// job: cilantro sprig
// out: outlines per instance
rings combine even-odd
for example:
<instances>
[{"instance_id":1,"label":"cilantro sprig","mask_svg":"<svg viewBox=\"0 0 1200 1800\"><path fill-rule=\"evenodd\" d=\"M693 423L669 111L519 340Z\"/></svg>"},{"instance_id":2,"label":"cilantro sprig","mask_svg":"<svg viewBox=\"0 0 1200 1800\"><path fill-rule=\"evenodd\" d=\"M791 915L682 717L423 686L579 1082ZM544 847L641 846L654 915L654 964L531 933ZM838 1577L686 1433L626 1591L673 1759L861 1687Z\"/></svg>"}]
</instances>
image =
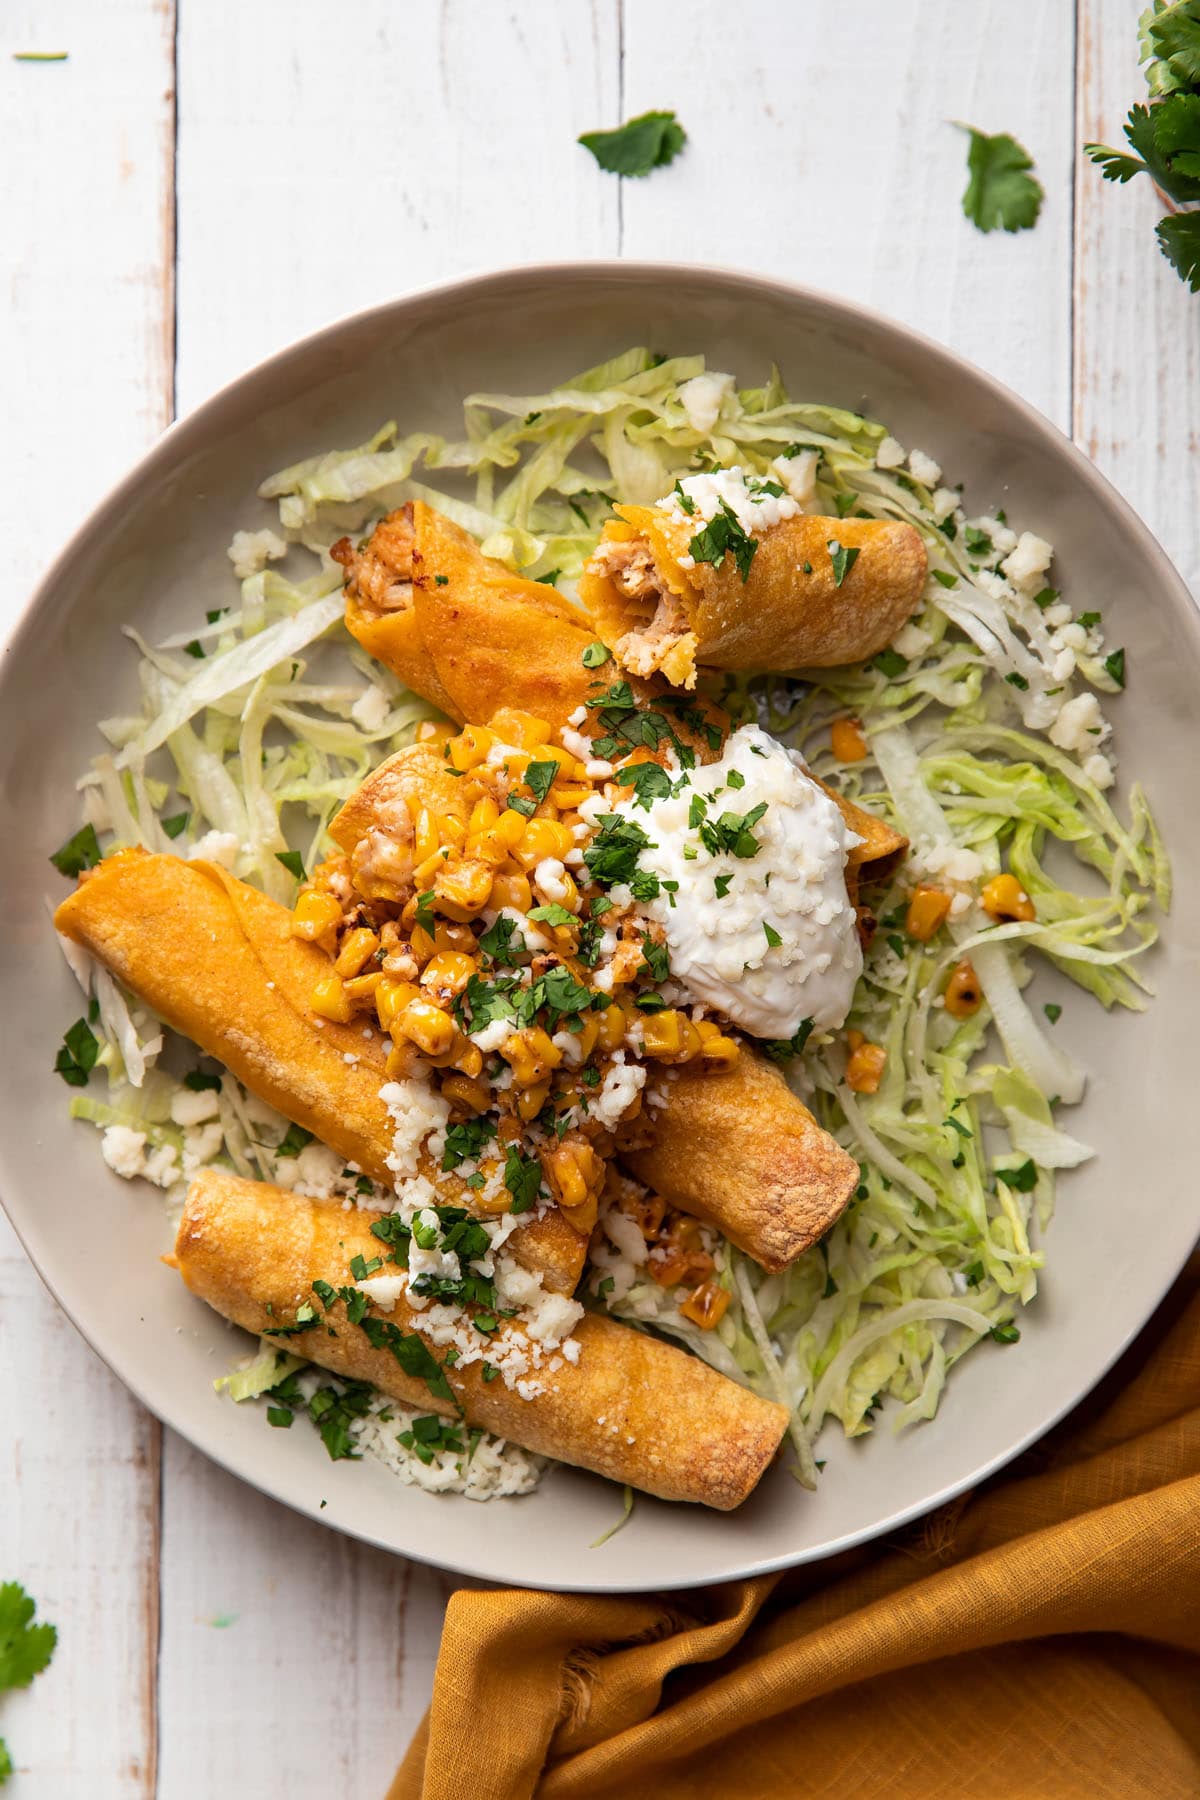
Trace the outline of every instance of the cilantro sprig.
<instances>
[{"instance_id":1,"label":"cilantro sprig","mask_svg":"<svg viewBox=\"0 0 1200 1800\"><path fill-rule=\"evenodd\" d=\"M34 1678L46 1668L52 1657L57 1643L57 1628L48 1622L34 1623L37 1605L18 1582L12 1581L0 1584L0 1690L27 1688ZM0 1737L0 1785L14 1771L5 1741Z\"/></svg>"},{"instance_id":2,"label":"cilantro sprig","mask_svg":"<svg viewBox=\"0 0 1200 1800\"><path fill-rule=\"evenodd\" d=\"M697 564L706 563L718 567L722 564L727 553L731 555L743 583L746 583L759 544L758 540L749 536L735 513L722 497L719 502L720 511L689 541L689 553Z\"/></svg>"},{"instance_id":3,"label":"cilantro sprig","mask_svg":"<svg viewBox=\"0 0 1200 1800\"><path fill-rule=\"evenodd\" d=\"M1145 64L1150 103L1132 105L1123 128L1129 151L1097 143L1085 144L1084 153L1100 168L1104 178L1122 185L1144 172L1167 199L1182 206L1200 199L1200 9L1194 0L1177 0L1173 5L1157 0L1141 19L1141 60ZM1200 292L1200 213L1168 213L1155 228L1160 250L1193 292Z\"/></svg>"}]
</instances>

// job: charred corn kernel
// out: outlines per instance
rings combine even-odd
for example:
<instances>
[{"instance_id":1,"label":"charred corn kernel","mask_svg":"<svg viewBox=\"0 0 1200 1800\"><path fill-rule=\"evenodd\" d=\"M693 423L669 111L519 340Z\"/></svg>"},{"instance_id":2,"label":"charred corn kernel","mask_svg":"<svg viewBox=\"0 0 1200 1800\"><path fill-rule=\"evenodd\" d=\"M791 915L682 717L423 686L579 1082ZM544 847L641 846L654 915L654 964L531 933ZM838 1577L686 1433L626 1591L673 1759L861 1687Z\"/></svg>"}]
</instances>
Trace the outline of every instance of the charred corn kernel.
<instances>
[{"instance_id":1,"label":"charred corn kernel","mask_svg":"<svg viewBox=\"0 0 1200 1800\"><path fill-rule=\"evenodd\" d=\"M511 908L522 913L527 913L533 905L532 892L529 880L523 874L501 873L494 877L492 889L491 904L498 909Z\"/></svg>"},{"instance_id":2,"label":"charred corn kernel","mask_svg":"<svg viewBox=\"0 0 1200 1800\"><path fill-rule=\"evenodd\" d=\"M674 1009L666 1009L659 1012L647 1014L643 1020L643 1040L644 1054L649 1057L675 1057L681 1052L686 1042L683 1026L688 1023L680 1012Z\"/></svg>"},{"instance_id":3,"label":"charred corn kernel","mask_svg":"<svg viewBox=\"0 0 1200 1800\"><path fill-rule=\"evenodd\" d=\"M607 1007L598 1015L594 1014L589 1015L591 1019L595 1019L598 1024L598 1041L601 1049L609 1054L623 1043L627 1029L627 1018L620 1006L614 1004Z\"/></svg>"},{"instance_id":4,"label":"charred corn kernel","mask_svg":"<svg viewBox=\"0 0 1200 1800\"><path fill-rule=\"evenodd\" d=\"M597 1197L605 1179L605 1163L590 1143L582 1142L557 1144L545 1157L546 1175L553 1193L563 1208L571 1210L585 1206Z\"/></svg>"},{"instance_id":5,"label":"charred corn kernel","mask_svg":"<svg viewBox=\"0 0 1200 1800\"><path fill-rule=\"evenodd\" d=\"M473 1081L481 1075L483 1067L483 1052L468 1039L462 1037L462 1042L452 1065L456 1071Z\"/></svg>"},{"instance_id":6,"label":"charred corn kernel","mask_svg":"<svg viewBox=\"0 0 1200 1800\"><path fill-rule=\"evenodd\" d=\"M1036 910L1032 901L1012 874L1007 872L996 876L985 884L981 893L981 900L985 911L993 918L1024 922L1036 919Z\"/></svg>"},{"instance_id":7,"label":"charred corn kernel","mask_svg":"<svg viewBox=\"0 0 1200 1800\"><path fill-rule=\"evenodd\" d=\"M475 959L455 949L436 952L426 964L420 976L420 985L444 990L453 995L460 993L466 986L477 967Z\"/></svg>"},{"instance_id":8,"label":"charred corn kernel","mask_svg":"<svg viewBox=\"0 0 1200 1800\"><path fill-rule=\"evenodd\" d=\"M582 1028L574 1037L579 1049L579 1059L581 1064L591 1056L600 1035L600 1020L594 1012L589 1012L584 1017Z\"/></svg>"},{"instance_id":9,"label":"charred corn kernel","mask_svg":"<svg viewBox=\"0 0 1200 1800\"><path fill-rule=\"evenodd\" d=\"M415 1045L427 1057L441 1057L451 1050L458 1035L454 1022L442 1009L422 998L409 1001L395 1018L391 1027L392 1031Z\"/></svg>"},{"instance_id":10,"label":"charred corn kernel","mask_svg":"<svg viewBox=\"0 0 1200 1800\"><path fill-rule=\"evenodd\" d=\"M428 808L421 807L414 825L414 840L413 855L415 863L422 864L440 849L440 840L434 818Z\"/></svg>"},{"instance_id":11,"label":"charred corn kernel","mask_svg":"<svg viewBox=\"0 0 1200 1800\"><path fill-rule=\"evenodd\" d=\"M380 940L375 931L362 927L351 930L342 940L335 962L335 972L344 978L351 978L359 975L368 961L380 949Z\"/></svg>"},{"instance_id":12,"label":"charred corn kernel","mask_svg":"<svg viewBox=\"0 0 1200 1800\"><path fill-rule=\"evenodd\" d=\"M945 990L944 999L946 1011L956 1018L967 1018L977 1012L982 1002L982 991L975 971L969 959L963 959L953 968Z\"/></svg>"},{"instance_id":13,"label":"charred corn kernel","mask_svg":"<svg viewBox=\"0 0 1200 1800\"><path fill-rule=\"evenodd\" d=\"M488 1110L492 1102L492 1094L489 1084L476 1078L469 1077L464 1073L451 1073L441 1080L441 1093L453 1108L473 1114L481 1114Z\"/></svg>"},{"instance_id":14,"label":"charred corn kernel","mask_svg":"<svg viewBox=\"0 0 1200 1800\"><path fill-rule=\"evenodd\" d=\"M703 1329L713 1329L721 1322L730 1302L730 1294L715 1281L709 1279L696 1287L679 1305L680 1313Z\"/></svg>"},{"instance_id":15,"label":"charred corn kernel","mask_svg":"<svg viewBox=\"0 0 1200 1800\"><path fill-rule=\"evenodd\" d=\"M457 922L465 922L478 914L489 901L493 884L493 871L485 862L465 859L442 868L434 877L435 907Z\"/></svg>"},{"instance_id":16,"label":"charred corn kernel","mask_svg":"<svg viewBox=\"0 0 1200 1800\"><path fill-rule=\"evenodd\" d=\"M349 1023L353 1015L353 1009L341 978L333 973L317 982L312 991L311 1006L314 1013L323 1018L340 1023Z\"/></svg>"},{"instance_id":17,"label":"charred corn kernel","mask_svg":"<svg viewBox=\"0 0 1200 1800\"><path fill-rule=\"evenodd\" d=\"M494 828L497 835L510 851L520 842L526 829L527 821L524 815L514 809L506 808L496 819Z\"/></svg>"},{"instance_id":18,"label":"charred corn kernel","mask_svg":"<svg viewBox=\"0 0 1200 1800\"><path fill-rule=\"evenodd\" d=\"M570 831L558 821L545 818L531 818L527 823L520 839L514 847L513 856L523 868L531 869L547 857L561 859L575 847L574 839Z\"/></svg>"},{"instance_id":19,"label":"charred corn kernel","mask_svg":"<svg viewBox=\"0 0 1200 1800\"><path fill-rule=\"evenodd\" d=\"M410 937L410 950L417 963L422 966L435 954L437 947L434 938L424 926L413 925Z\"/></svg>"},{"instance_id":20,"label":"charred corn kernel","mask_svg":"<svg viewBox=\"0 0 1200 1800\"><path fill-rule=\"evenodd\" d=\"M344 985L346 995L356 1010L370 1009L375 995L385 978L383 970L374 970L368 973L345 980Z\"/></svg>"},{"instance_id":21,"label":"charred corn kernel","mask_svg":"<svg viewBox=\"0 0 1200 1800\"><path fill-rule=\"evenodd\" d=\"M593 790L590 784L556 780L551 788L549 797L560 812L568 811L576 808L591 797Z\"/></svg>"},{"instance_id":22,"label":"charred corn kernel","mask_svg":"<svg viewBox=\"0 0 1200 1800\"><path fill-rule=\"evenodd\" d=\"M442 845L461 850L467 838L467 830L462 820L452 813L445 813L438 816L437 825Z\"/></svg>"},{"instance_id":23,"label":"charred corn kernel","mask_svg":"<svg viewBox=\"0 0 1200 1800\"><path fill-rule=\"evenodd\" d=\"M464 848L465 855L470 859L485 862L495 870L508 861L510 847L497 830L493 827L468 836Z\"/></svg>"},{"instance_id":24,"label":"charred corn kernel","mask_svg":"<svg viewBox=\"0 0 1200 1800\"><path fill-rule=\"evenodd\" d=\"M438 951L456 951L474 958L477 954L477 940L469 925L438 918L435 922L433 937Z\"/></svg>"},{"instance_id":25,"label":"charred corn kernel","mask_svg":"<svg viewBox=\"0 0 1200 1800\"><path fill-rule=\"evenodd\" d=\"M528 1123L535 1119L547 1102L550 1092L550 1079L522 1089L518 1092L516 1103L517 1116L524 1122Z\"/></svg>"},{"instance_id":26,"label":"charred corn kernel","mask_svg":"<svg viewBox=\"0 0 1200 1800\"><path fill-rule=\"evenodd\" d=\"M403 1080L411 1078L420 1071L420 1056L416 1046L406 1040L402 1040L399 1044L394 1043L387 1055L385 1066L387 1076L392 1080Z\"/></svg>"},{"instance_id":27,"label":"charred corn kernel","mask_svg":"<svg viewBox=\"0 0 1200 1800\"><path fill-rule=\"evenodd\" d=\"M416 742L433 745L444 744L456 735L456 728L443 721L423 720L416 730Z\"/></svg>"},{"instance_id":28,"label":"charred corn kernel","mask_svg":"<svg viewBox=\"0 0 1200 1800\"><path fill-rule=\"evenodd\" d=\"M887 1059L887 1052L881 1045L864 1041L853 1050L847 1063L846 1074L847 1085L856 1093L875 1094L878 1090Z\"/></svg>"},{"instance_id":29,"label":"charred corn kernel","mask_svg":"<svg viewBox=\"0 0 1200 1800\"><path fill-rule=\"evenodd\" d=\"M537 747L548 742L552 734L552 728L547 722L531 714L514 709L504 708L497 712L491 720L491 730L500 741L528 748Z\"/></svg>"},{"instance_id":30,"label":"charred corn kernel","mask_svg":"<svg viewBox=\"0 0 1200 1800\"><path fill-rule=\"evenodd\" d=\"M499 816L499 806L491 796L486 795L475 802L468 820L468 836L482 832L495 823Z\"/></svg>"},{"instance_id":31,"label":"charred corn kernel","mask_svg":"<svg viewBox=\"0 0 1200 1800\"><path fill-rule=\"evenodd\" d=\"M907 909L905 921L905 931L909 937L921 942L928 942L941 927L950 913L951 905L951 896L938 888L921 883L914 891Z\"/></svg>"},{"instance_id":32,"label":"charred corn kernel","mask_svg":"<svg viewBox=\"0 0 1200 1800\"><path fill-rule=\"evenodd\" d=\"M500 1053L512 1068L514 1079L520 1087L529 1087L542 1080L561 1064L562 1055L543 1028L534 1026L521 1029L511 1034L500 1047Z\"/></svg>"},{"instance_id":33,"label":"charred corn kernel","mask_svg":"<svg viewBox=\"0 0 1200 1800\"><path fill-rule=\"evenodd\" d=\"M484 726L466 725L458 736L449 740L450 763L457 770L465 772L485 761L493 744L497 742L496 734Z\"/></svg>"},{"instance_id":34,"label":"charred corn kernel","mask_svg":"<svg viewBox=\"0 0 1200 1800\"><path fill-rule=\"evenodd\" d=\"M316 892L310 889L300 894L292 914L291 935L317 944L332 953L336 944L336 932L342 918L342 906L331 894Z\"/></svg>"},{"instance_id":35,"label":"charred corn kernel","mask_svg":"<svg viewBox=\"0 0 1200 1800\"><path fill-rule=\"evenodd\" d=\"M376 990L374 998L378 1021L383 1030L388 1031L400 1013L412 1000L421 998L420 988L411 982L392 979L385 976Z\"/></svg>"},{"instance_id":36,"label":"charred corn kernel","mask_svg":"<svg viewBox=\"0 0 1200 1800\"><path fill-rule=\"evenodd\" d=\"M868 746L862 731L861 724L857 718L848 716L833 720L830 731L831 748L834 756L839 762L850 763L864 760L868 753Z\"/></svg>"}]
</instances>

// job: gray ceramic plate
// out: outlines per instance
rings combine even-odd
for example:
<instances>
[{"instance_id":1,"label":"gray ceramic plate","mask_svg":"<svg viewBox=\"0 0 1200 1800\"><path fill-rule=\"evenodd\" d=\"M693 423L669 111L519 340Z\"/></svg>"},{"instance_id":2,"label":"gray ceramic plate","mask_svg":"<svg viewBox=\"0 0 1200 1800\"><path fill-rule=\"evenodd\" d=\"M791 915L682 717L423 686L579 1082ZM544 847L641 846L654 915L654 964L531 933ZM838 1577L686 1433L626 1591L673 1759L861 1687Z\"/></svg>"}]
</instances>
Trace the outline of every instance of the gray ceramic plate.
<instances>
[{"instance_id":1,"label":"gray ceramic plate","mask_svg":"<svg viewBox=\"0 0 1200 1800\"><path fill-rule=\"evenodd\" d=\"M155 1413L224 1466L312 1517L395 1551L496 1581L575 1589L632 1589L705 1583L813 1559L891 1529L980 1480L1045 1431L1089 1390L1152 1312L1193 1245L1200 1215L1183 1151L1194 1119L1194 1039L1200 1001L1197 914L1186 904L1154 961L1160 999L1145 1016L1107 1018L1074 990L1058 1032L1092 1071L1088 1100L1071 1127L1100 1150L1099 1159L1063 1181L1042 1291L1016 1347L981 1346L954 1374L937 1420L897 1438L886 1427L853 1444L822 1438L828 1468L814 1496L777 1468L741 1512L727 1517L641 1499L629 1526L600 1550L587 1547L619 1512L618 1489L561 1468L532 1497L481 1505L404 1488L374 1462L330 1464L314 1432L270 1432L259 1411L216 1399L210 1384L238 1346L234 1335L157 1262L168 1236L158 1192L107 1172L92 1128L67 1121L65 1089L49 1070L78 997L46 921L45 898L66 890L46 859L78 822L73 780L95 748L93 720L128 709L135 689L134 659L119 627L132 620L153 640L228 599L226 546L234 529L271 522L267 506L249 500L263 474L328 446L361 441L387 416L453 431L462 395L474 389L535 391L632 343L695 352L751 381L777 360L792 393L868 410L964 481L970 509L998 505L1057 544L1056 578L1078 606L1102 608L1112 641L1130 646L1130 691L1113 709L1122 760L1149 788L1186 902L1200 884L1200 839L1195 830L1195 696L1200 690L1200 622L1179 579L1139 521L1064 437L1019 400L941 348L877 316L814 293L727 272L593 263L519 271L459 283L357 315L272 358L175 426L87 522L46 578L7 652L0 681L5 1019L0 1080L0 1191L18 1233L52 1291L97 1351Z\"/></svg>"}]
</instances>

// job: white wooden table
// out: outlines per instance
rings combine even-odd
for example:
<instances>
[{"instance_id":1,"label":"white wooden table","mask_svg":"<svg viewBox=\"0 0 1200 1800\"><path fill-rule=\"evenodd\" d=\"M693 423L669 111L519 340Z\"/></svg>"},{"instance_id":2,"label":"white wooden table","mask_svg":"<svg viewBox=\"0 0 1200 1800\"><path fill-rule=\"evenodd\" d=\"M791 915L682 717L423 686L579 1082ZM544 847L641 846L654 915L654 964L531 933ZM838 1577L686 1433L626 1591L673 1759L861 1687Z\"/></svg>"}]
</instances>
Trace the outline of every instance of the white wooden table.
<instances>
[{"instance_id":1,"label":"white wooden table","mask_svg":"<svg viewBox=\"0 0 1200 1800\"><path fill-rule=\"evenodd\" d=\"M1077 154L1085 139L1116 140L1126 107L1140 95L1133 0L854 0L831 13L806 0L342 0L8 0L0 28L3 327L0 387L7 525L1 628L82 514L170 420L266 353L338 315L455 273L524 261L622 255L720 262L776 273L866 302L945 341L1010 384L1073 435L1138 508L1193 584L1200 574L1193 432L1200 409L1200 308L1157 253L1154 197L1144 180L1117 191ZM52 1671L0 1709L19 1766L13 1800L125 1800L271 1792L309 1771L339 1800L379 1795L426 1703L450 1579L357 1545L296 1517L214 1468L140 1409L57 1312L0 1216L0 1579L21 1578L61 1630ZM980 237L960 215L966 148L950 119L1014 133L1034 154L1047 199L1035 232ZM676 108L692 137L685 157L646 182L617 182L574 145L578 133L662 105ZM68 50L66 63L15 62L11 52Z\"/></svg>"}]
</instances>

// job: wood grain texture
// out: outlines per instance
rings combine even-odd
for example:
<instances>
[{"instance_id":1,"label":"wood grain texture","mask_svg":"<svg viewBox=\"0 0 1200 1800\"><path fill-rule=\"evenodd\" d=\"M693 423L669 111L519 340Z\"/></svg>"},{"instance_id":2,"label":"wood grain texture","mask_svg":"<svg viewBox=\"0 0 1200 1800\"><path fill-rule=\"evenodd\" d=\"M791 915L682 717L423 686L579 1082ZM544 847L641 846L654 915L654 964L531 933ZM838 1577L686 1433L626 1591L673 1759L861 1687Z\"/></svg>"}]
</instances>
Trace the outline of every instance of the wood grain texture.
<instances>
[{"instance_id":1,"label":"wood grain texture","mask_svg":"<svg viewBox=\"0 0 1200 1800\"><path fill-rule=\"evenodd\" d=\"M354 0L179 1L180 113L175 205L172 0L8 0L3 51L68 49L68 64L1 63L6 356L0 357L3 471L11 504L0 625L10 622L38 569L84 511L171 417L175 210L178 214L178 393L185 409L264 354L341 313L466 270L529 260L624 254L753 267L858 299L940 338L995 373L1068 428L1137 506L1193 581L1200 577L1200 528L1194 503L1194 424L1200 400L1199 309L1155 247L1156 199L1144 179L1117 190L1075 155L1085 138L1117 139L1126 107L1141 94L1133 0L860 1L833 33L807 7L656 0ZM8 1426L0 1483L0 1577L21 1577L62 1632L52 1671L2 1710L26 1800L188 1800L200 1794L269 1792L312 1771L345 1800L378 1797L427 1699L445 1599L457 1582L327 1533L246 1487L167 1435L159 1571L159 1429L94 1358L47 1297L0 1218L0 1413ZM961 215L966 147L952 120L1016 134L1034 154L1048 199L1035 232L981 237ZM676 107L691 136L685 157L647 181L616 182L573 142L580 132L662 105Z\"/></svg>"},{"instance_id":2,"label":"wood grain texture","mask_svg":"<svg viewBox=\"0 0 1200 1800\"><path fill-rule=\"evenodd\" d=\"M627 117L653 107L674 107L691 133L687 150L669 169L623 184L623 253L728 264L769 272L868 304L950 345L1018 390L1066 429L1070 421L1069 388L1073 26L1071 5L995 0L862 0L831 29L808 7L781 8L776 0L694 0L683 15L673 0L639 0L625 7L622 110ZM967 142L953 120L1016 135L1034 156L1047 195L1036 231L981 236L962 215Z\"/></svg>"},{"instance_id":3,"label":"wood grain texture","mask_svg":"<svg viewBox=\"0 0 1200 1800\"><path fill-rule=\"evenodd\" d=\"M52 8L18 0L4 8L4 51L68 50L67 63L31 64L0 57L0 182L6 225L0 244L5 353L0 359L3 479L8 498L0 634L14 621L38 572L84 513L171 418L173 16L164 0L61 0ZM0 1214L0 1416L6 1425L0 1479L0 1579L20 1578L61 1633L52 1668L27 1691L5 1696L2 1721L26 1800L147 1800L155 1793L160 1428L92 1353L46 1293Z\"/></svg>"},{"instance_id":4,"label":"wood grain texture","mask_svg":"<svg viewBox=\"0 0 1200 1800\"><path fill-rule=\"evenodd\" d=\"M1150 525L1195 593L1200 594L1200 510L1197 506L1196 456L1200 443L1200 303L1159 252L1153 229L1167 208L1146 176L1121 186L1103 180L1099 168L1080 156L1076 174L1074 437ZM1077 140L1126 146L1121 127L1131 105L1146 100L1145 78L1137 60L1136 8L1120 0L1080 0Z\"/></svg>"}]
</instances>

